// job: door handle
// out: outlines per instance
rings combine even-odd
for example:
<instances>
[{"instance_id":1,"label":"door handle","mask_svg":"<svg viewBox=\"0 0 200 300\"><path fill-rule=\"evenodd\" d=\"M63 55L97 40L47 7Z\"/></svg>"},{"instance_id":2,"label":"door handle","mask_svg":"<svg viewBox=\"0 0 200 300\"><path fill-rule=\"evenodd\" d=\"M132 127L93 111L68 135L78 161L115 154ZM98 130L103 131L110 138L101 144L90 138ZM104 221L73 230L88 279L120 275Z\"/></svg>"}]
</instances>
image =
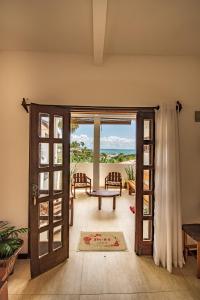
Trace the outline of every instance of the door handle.
<instances>
[{"instance_id":1,"label":"door handle","mask_svg":"<svg viewBox=\"0 0 200 300\"><path fill-rule=\"evenodd\" d=\"M33 200L33 204L35 207L37 203L36 198L34 195Z\"/></svg>"},{"instance_id":2,"label":"door handle","mask_svg":"<svg viewBox=\"0 0 200 300\"><path fill-rule=\"evenodd\" d=\"M37 203L38 189L38 185L37 184L33 184L32 187L32 192L33 200L33 204L35 207Z\"/></svg>"}]
</instances>

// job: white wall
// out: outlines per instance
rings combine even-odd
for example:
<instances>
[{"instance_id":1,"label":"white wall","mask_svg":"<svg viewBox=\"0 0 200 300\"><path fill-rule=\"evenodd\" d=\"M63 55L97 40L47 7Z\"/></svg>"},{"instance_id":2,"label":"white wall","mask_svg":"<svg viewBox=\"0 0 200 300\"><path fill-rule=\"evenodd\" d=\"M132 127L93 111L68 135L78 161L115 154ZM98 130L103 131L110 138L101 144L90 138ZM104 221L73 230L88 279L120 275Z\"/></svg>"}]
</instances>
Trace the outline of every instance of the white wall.
<instances>
[{"instance_id":1,"label":"white wall","mask_svg":"<svg viewBox=\"0 0 200 300\"><path fill-rule=\"evenodd\" d=\"M157 57L151 56L147 57L115 56L105 58L104 64L100 66L95 66L91 57L70 55L23 52L1 52L0 57L0 107L1 111L0 126L1 135L0 162L1 171L0 176L1 189L0 206L0 219L5 219L17 225L27 225L28 219L28 162L29 140L29 117L21 107L20 102L23 97L29 97L31 101L41 103L87 105L134 106L142 106L155 105L165 102L180 100L183 104L183 110L180 115L181 168L183 222L190 222L200 221L200 184L199 180L200 162L200 123L194 123L194 110L200 110L200 59L196 57Z\"/></svg>"}]
</instances>

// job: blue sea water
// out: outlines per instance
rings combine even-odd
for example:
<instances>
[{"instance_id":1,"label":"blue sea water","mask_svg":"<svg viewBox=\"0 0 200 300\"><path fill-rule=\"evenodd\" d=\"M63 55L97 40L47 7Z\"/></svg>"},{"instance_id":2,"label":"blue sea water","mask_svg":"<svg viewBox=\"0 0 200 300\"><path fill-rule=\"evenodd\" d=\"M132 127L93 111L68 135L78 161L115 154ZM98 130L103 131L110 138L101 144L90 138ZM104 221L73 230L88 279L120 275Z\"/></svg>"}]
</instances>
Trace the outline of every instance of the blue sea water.
<instances>
[{"instance_id":1,"label":"blue sea water","mask_svg":"<svg viewBox=\"0 0 200 300\"><path fill-rule=\"evenodd\" d=\"M134 149L100 149L100 153L104 153L114 155L122 153L125 154L129 155L134 154L136 154L136 150Z\"/></svg>"}]
</instances>

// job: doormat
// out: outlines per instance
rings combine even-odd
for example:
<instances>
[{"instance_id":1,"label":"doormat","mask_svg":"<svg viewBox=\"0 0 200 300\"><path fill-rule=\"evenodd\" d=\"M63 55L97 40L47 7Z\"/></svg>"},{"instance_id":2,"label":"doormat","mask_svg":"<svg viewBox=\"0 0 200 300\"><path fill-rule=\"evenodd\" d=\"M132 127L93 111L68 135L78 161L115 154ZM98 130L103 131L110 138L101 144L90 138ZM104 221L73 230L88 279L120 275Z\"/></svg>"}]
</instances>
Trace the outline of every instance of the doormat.
<instances>
[{"instance_id":1,"label":"doormat","mask_svg":"<svg viewBox=\"0 0 200 300\"><path fill-rule=\"evenodd\" d=\"M125 241L123 232L81 232L80 234L79 251L126 251L127 249L126 243Z\"/></svg>"}]
</instances>

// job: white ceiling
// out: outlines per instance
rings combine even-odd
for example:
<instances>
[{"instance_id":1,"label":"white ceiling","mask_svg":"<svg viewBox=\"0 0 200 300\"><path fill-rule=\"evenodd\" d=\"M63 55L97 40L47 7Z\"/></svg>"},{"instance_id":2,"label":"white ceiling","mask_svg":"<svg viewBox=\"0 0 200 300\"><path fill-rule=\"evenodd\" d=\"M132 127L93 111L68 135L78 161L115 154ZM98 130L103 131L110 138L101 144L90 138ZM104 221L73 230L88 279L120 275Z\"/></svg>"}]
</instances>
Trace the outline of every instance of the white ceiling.
<instances>
[{"instance_id":1,"label":"white ceiling","mask_svg":"<svg viewBox=\"0 0 200 300\"><path fill-rule=\"evenodd\" d=\"M106 12L106 25L101 27L105 29L104 54L154 55L200 55L200 0L103 0L107 2L107 12L105 6L102 12L102 22L105 22L104 17ZM22 50L45 51L54 51L70 53L93 54L93 46L94 35L93 28L94 24L93 15L93 2L100 2L100 0L0 0L0 50ZM101 15L97 22L101 22Z\"/></svg>"},{"instance_id":2,"label":"white ceiling","mask_svg":"<svg viewBox=\"0 0 200 300\"><path fill-rule=\"evenodd\" d=\"M92 53L93 42L92 39L92 0L0 0L0 49L5 50L22 50L45 51L59 51L73 53Z\"/></svg>"},{"instance_id":3,"label":"white ceiling","mask_svg":"<svg viewBox=\"0 0 200 300\"><path fill-rule=\"evenodd\" d=\"M106 35L105 44L105 53L124 54L140 54L163 55L193 55L200 54L200 0L109 0L108 5L108 14Z\"/></svg>"}]
</instances>

